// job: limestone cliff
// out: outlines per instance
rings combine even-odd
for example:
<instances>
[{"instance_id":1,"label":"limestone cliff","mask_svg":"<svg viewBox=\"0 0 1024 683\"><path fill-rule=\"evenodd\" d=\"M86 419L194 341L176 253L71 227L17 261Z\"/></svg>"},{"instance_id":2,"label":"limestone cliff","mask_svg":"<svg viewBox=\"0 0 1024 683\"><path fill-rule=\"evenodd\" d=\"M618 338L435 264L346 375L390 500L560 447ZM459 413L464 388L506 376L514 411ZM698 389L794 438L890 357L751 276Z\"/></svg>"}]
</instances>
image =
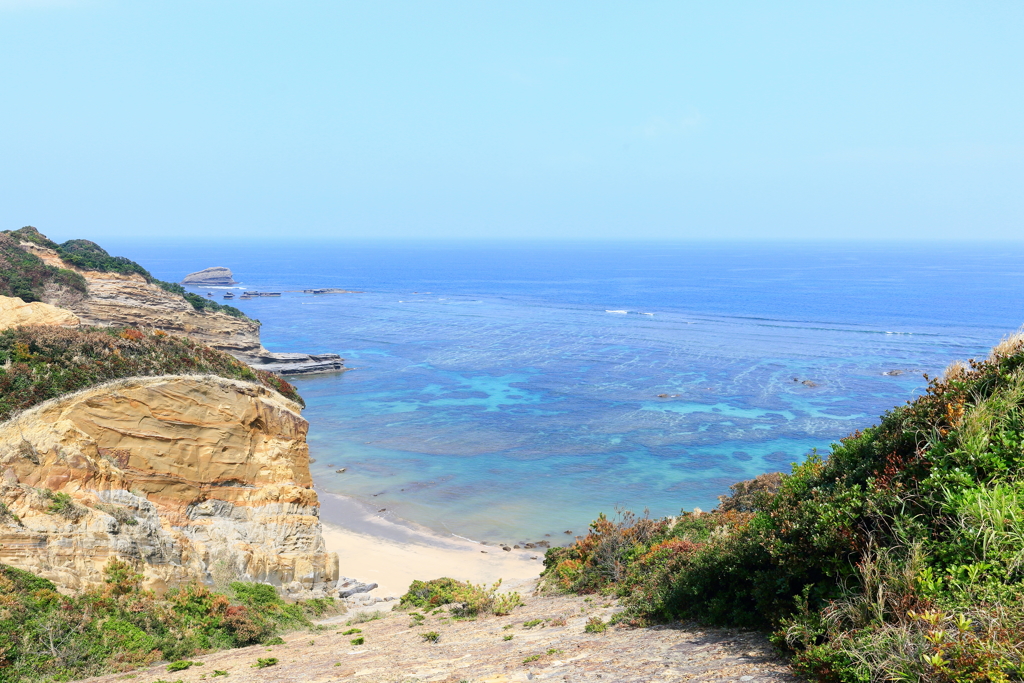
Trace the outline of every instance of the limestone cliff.
<instances>
[{"instance_id":1,"label":"limestone cliff","mask_svg":"<svg viewBox=\"0 0 1024 683\"><path fill-rule=\"evenodd\" d=\"M297 581L309 588L327 589L337 577L337 558L325 552L318 515L319 505L308 468L307 423L299 413L299 406L264 386L209 375L136 378L107 383L37 405L0 426L0 530L0 561L42 575L71 590L103 581L102 570L112 556L140 562L148 586L158 590L197 578L205 580L251 579L281 585Z\"/></svg>"}]
</instances>

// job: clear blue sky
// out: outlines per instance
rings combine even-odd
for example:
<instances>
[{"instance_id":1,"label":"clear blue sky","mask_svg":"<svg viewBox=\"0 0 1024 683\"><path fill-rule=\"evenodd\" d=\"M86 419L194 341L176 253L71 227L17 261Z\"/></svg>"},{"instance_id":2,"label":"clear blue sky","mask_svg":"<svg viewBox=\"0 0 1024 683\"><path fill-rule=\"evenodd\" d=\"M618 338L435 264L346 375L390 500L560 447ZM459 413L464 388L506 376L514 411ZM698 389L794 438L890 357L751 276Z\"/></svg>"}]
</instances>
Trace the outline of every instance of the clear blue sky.
<instances>
[{"instance_id":1,"label":"clear blue sky","mask_svg":"<svg viewBox=\"0 0 1024 683\"><path fill-rule=\"evenodd\" d=\"M1024 239L1024 2L571 2L532 1L414 2L0 0L0 229L33 224L55 238L338 238L790 239L795 238Z\"/></svg>"}]
</instances>

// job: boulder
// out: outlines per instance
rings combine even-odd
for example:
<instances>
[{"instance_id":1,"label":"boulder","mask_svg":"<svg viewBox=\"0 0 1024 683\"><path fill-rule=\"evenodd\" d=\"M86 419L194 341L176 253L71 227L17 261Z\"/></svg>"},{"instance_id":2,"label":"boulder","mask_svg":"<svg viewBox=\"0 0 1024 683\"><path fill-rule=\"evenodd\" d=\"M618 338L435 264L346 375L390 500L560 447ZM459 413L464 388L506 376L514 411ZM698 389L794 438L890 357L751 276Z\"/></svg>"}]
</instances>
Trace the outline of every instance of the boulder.
<instances>
[{"instance_id":1,"label":"boulder","mask_svg":"<svg viewBox=\"0 0 1024 683\"><path fill-rule=\"evenodd\" d=\"M0 296L0 330L23 325L48 325L75 326L79 324L79 318L70 311L46 303L38 302L27 303L18 297L12 297Z\"/></svg>"}]
</instances>

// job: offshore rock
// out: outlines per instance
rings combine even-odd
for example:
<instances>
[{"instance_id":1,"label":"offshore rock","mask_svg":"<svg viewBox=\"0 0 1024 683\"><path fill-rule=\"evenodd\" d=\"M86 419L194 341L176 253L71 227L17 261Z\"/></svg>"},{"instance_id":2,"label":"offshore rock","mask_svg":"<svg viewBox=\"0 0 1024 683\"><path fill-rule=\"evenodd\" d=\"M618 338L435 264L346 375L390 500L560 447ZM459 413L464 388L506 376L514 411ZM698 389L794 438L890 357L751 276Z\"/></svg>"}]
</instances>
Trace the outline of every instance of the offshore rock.
<instances>
[{"instance_id":1,"label":"offshore rock","mask_svg":"<svg viewBox=\"0 0 1024 683\"><path fill-rule=\"evenodd\" d=\"M0 296L0 330L6 329L23 325L46 325L77 326L80 321L71 311L41 302L27 303L17 297Z\"/></svg>"},{"instance_id":2,"label":"offshore rock","mask_svg":"<svg viewBox=\"0 0 1024 683\"><path fill-rule=\"evenodd\" d=\"M343 359L337 354L311 354L266 352L258 356L238 356L239 359L255 368L286 375L304 374L346 370L343 364Z\"/></svg>"},{"instance_id":3,"label":"offshore rock","mask_svg":"<svg viewBox=\"0 0 1024 683\"><path fill-rule=\"evenodd\" d=\"M211 267L200 271L188 274L181 282L182 285L219 286L226 286L237 284L233 277L231 270L225 267Z\"/></svg>"},{"instance_id":4,"label":"offshore rock","mask_svg":"<svg viewBox=\"0 0 1024 683\"><path fill-rule=\"evenodd\" d=\"M136 378L103 384L35 406L0 426L0 498L8 513L0 509L0 562L27 570L74 590L103 583L103 569L114 556L138 563L147 587L159 590L191 581L222 582L236 579L262 581L277 585L297 582L309 588L338 580L337 557L326 553L319 518L319 504L308 469L307 427L297 405L264 386L209 375Z\"/></svg>"}]
</instances>

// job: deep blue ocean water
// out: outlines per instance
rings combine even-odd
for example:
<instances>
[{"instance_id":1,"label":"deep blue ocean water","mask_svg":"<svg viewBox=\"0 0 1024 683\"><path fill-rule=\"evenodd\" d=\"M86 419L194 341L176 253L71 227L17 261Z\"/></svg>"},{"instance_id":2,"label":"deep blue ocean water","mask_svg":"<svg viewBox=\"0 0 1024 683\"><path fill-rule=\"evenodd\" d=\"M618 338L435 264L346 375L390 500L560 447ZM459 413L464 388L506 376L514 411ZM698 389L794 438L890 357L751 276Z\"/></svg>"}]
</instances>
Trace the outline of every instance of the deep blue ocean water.
<instances>
[{"instance_id":1,"label":"deep blue ocean water","mask_svg":"<svg viewBox=\"0 0 1024 683\"><path fill-rule=\"evenodd\" d=\"M230 267L244 287L285 292L281 298L232 302L263 323L262 342L273 351L339 352L354 371L295 379L306 405L314 477L319 488L356 498L388 514L470 538L513 541L582 530L597 513L622 507L664 515L695 507L710 509L733 482L781 468L876 420L883 411L922 392L925 373L937 374L953 360L977 357L1024 322L1024 247L1019 245L679 244L239 244L203 246L124 244L104 245L143 264L161 279L177 281L189 272L216 265ZM358 294L307 295L297 291L317 286L364 290Z\"/></svg>"}]
</instances>

